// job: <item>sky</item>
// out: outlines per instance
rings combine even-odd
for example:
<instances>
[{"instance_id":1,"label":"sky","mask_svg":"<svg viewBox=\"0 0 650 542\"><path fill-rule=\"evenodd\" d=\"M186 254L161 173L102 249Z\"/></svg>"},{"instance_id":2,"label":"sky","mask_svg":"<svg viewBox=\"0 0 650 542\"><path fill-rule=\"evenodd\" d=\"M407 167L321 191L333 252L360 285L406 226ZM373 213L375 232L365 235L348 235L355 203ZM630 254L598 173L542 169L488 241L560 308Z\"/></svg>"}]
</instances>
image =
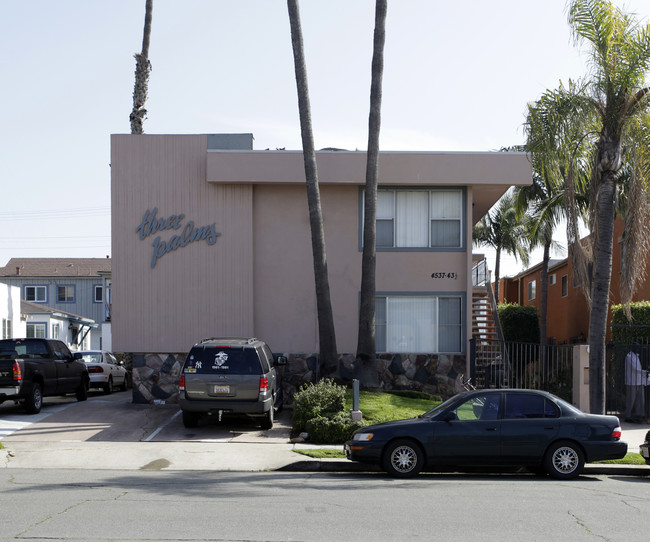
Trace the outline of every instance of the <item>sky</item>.
<instances>
[{"instance_id":1,"label":"sky","mask_svg":"<svg viewBox=\"0 0 650 542\"><path fill-rule=\"evenodd\" d=\"M136 53L141 51L145 0L0 0L0 127L0 267L13 257L105 257L110 255L110 134L129 133ZM380 150L489 151L523 143L526 107L546 90L587 74L587 55L572 41L563 0L388 0ZM254 149L302 149L287 7L283 0L154 0L150 56L152 67L144 131L151 134L254 133ZM366 149L374 11L373 0L301 0L300 6L316 148ZM615 0L616 4L650 21L649 0ZM510 257L502 258L502 275L516 273L522 268ZM542 260L534 254L531 265Z\"/></svg>"}]
</instances>

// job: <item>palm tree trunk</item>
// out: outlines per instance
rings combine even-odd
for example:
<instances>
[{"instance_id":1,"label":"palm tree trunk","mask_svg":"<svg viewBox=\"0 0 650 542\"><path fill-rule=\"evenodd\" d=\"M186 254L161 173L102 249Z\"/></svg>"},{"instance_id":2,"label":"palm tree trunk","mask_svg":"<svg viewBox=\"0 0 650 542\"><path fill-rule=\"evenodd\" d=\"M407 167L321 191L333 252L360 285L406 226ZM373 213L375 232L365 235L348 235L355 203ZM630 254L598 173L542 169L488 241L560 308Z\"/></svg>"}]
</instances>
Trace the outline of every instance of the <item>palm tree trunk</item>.
<instances>
[{"instance_id":1,"label":"palm tree trunk","mask_svg":"<svg viewBox=\"0 0 650 542\"><path fill-rule=\"evenodd\" d=\"M336 364L338 359L327 267L325 239L321 206L315 150L314 146L306 68L304 56L304 48L298 4L297 0L287 0L290 23L299 108L301 131L310 223L316 294L319 335L319 347L321 360L324 365Z\"/></svg>"},{"instance_id":2,"label":"palm tree trunk","mask_svg":"<svg viewBox=\"0 0 650 542\"><path fill-rule=\"evenodd\" d=\"M548 352L546 347L547 325L548 289L548 269L550 257L550 248L552 240L547 238L544 244L543 261L540 282L540 362L542 373L542 381L545 389L548 390Z\"/></svg>"},{"instance_id":3,"label":"palm tree trunk","mask_svg":"<svg viewBox=\"0 0 650 542\"><path fill-rule=\"evenodd\" d=\"M147 113L145 108L148 92L148 83L151 70L151 64L148 58L151 32L153 0L146 0L145 9L145 21L143 33L142 53L135 55L136 60L135 81L133 97L133 109L130 115L131 134L143 134L143 123Z\"/></svg>"},{"instance_id":4,"label":"palm tree trunk","mask_svg":"<svg viewBox=\"0 0 650 542\"><path fill-rule=\"evenodd\" d=\"M605 414L605 376L606 331L609 303L612 266L613 234L616 189L615 172L608 170L602 172L598 202L598 241L596 249L595 266L592 290L592 304L589 328L589 345L590 413Z\"/></svg>"},{"instance_id":5,"label":"palm tree trunk","mask_svg":"<svg viewBox=\"0 0 650 542\"><path fill-rule=\"evenodd\" d=\"M372 65L369 123L369 129L364 206L364 223L360 309L357 351L357 358L366 361L374 361L376 356L375 333L376 260L376 211L378 176L379 140L381 117L382 83L383 73L383 55L385 39L385 30L387 7L387 0L376 0L374 47Z\"/></svg>"},{"instance_id":6,"label":"palm tree trunk","mask_svg":"<svg viewBox=\"0 0 650 542\"><path fill-rule=\"evenodd\" d=\"M500 260L501 248L497 247L496 251L495 264L495 286L494 290L495 294L495 298L497 305L499 302L499 291L500 269Z\"/></svg>"}]
</instances>

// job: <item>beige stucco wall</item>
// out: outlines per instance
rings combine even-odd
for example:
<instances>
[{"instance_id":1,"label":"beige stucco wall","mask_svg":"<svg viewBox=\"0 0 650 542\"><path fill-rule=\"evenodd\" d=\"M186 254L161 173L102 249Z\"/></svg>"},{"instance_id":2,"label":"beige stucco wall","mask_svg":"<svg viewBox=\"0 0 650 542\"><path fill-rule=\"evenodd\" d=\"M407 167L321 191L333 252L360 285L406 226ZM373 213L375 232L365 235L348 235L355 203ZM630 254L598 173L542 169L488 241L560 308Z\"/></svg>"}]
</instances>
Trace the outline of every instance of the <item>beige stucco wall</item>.
<instances>
[{"instance_id":1,"label":"beige stucco wall","mask_svg":"<svg viewBox=\"0 0 650 542\"><path fill-rule=\"evenodd\" d=\"M186 352L195 341L208 336L257 336L268 341L276 352L318 352L317 327L309 220L304 175L296 171L302 160L300 153L265 151L207 152L207 136L113 135L112 140L113 350L120 352ZM471 262L471 217L476 211L477 195L487 199L506 190L509 180L525 170L526 156L469 155L465 163L460 155L437 155L434 161L428 153L393 153L380 168L384 184L461 186L478 183L466 191L467 224L466 251L393 251L377 253L377 292L467 292ZM325 180L321 186L331 293L339 352L356 351L361 259L359 243L360 186L364 183L365 153L319 153ZM200 240L163 255L151 268L155 237L167 243L192 220L196 226L212 225L220 235L212 246ZM156 208L158 219L184 214L178 229L157 232L141 240L137 230L146 212ZM456 272L456 279L432 279L432 272ZM468 319L470 298L466 302Z\"/></svg>"}]
</instances>

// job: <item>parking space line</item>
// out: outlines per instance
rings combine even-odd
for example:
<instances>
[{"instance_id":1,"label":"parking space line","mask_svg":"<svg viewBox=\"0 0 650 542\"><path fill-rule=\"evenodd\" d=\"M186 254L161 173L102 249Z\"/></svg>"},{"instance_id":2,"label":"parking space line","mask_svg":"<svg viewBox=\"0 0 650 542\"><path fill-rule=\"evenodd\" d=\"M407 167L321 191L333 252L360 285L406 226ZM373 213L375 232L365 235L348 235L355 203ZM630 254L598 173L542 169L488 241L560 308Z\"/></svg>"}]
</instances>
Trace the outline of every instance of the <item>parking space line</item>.
<instances>
[{"instance_id":1,"label":"parking space line","mask_svg":"<svg viewBox=\"0 0 650 542\"><path fill-rule=\"evenodd\" d=\"M156 430L143 440L144 442L148 442L150 441L168 425L179 415L183 412L179 410L179 411L174 414L166 423L158 427Z\"/></svg>"}]
</instances>

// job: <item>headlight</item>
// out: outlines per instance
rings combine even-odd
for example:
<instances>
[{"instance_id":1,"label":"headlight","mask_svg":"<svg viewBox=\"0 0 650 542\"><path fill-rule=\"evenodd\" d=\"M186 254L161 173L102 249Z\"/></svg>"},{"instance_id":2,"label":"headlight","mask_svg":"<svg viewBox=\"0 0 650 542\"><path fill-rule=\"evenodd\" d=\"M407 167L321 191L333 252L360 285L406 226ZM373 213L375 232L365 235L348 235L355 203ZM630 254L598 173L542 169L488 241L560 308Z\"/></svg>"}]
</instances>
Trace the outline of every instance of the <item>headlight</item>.
<instances>
[{"instance_id":1,"label":"headlight","mask_svg":"<svg viewBox=\"0 0 650 542\"><path fill-rule=\"evenodd\" d=\"M372 434L374 433L357 433L353 436L353 440L358 441L362 440L364 441L368 441L372 439L374 435Z\"/></svg>"}]
</instances>

